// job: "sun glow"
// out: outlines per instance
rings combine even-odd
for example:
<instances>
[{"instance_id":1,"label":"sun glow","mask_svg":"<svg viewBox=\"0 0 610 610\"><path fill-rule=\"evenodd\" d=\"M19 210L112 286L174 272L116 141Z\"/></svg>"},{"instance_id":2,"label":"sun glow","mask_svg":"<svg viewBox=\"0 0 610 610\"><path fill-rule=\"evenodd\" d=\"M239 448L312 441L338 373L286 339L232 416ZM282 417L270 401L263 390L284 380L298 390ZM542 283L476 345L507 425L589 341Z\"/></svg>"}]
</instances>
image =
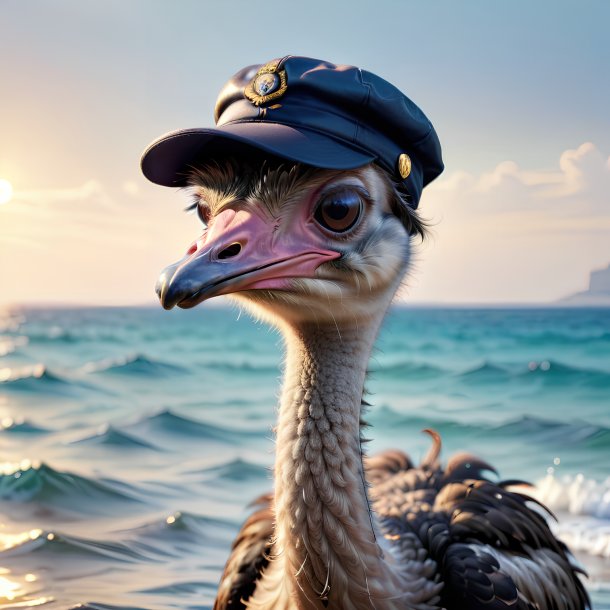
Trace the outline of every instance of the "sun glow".
<instances>
[{"instance_id":1,"label":"sun glow","mask_svg":"<svg viewBox=\"0 0 610 610\"><path fill-rule=\"evenodd\" d=\"M24 586L19 582L12 580L13 577L8 569L0 568L0 608L31 608L47 604L55 600L50 597L32 597L25 589L30 587ZM26 583L31 583L37 581L37 576L30 573L25 575L24 579ZM6 602L9 602L7 606Z\"/></svg>"},{"instance_id":2,"label":"sun glow","mask_svg":"<svg viewBox=\"0 0 610 610\"><path fill-rule=\"evenodd\" d=\"M0 205L8 203L11 199L13 194L13 188L11 184L8 180L0 178Z\"/></svg>"}]
</instances>

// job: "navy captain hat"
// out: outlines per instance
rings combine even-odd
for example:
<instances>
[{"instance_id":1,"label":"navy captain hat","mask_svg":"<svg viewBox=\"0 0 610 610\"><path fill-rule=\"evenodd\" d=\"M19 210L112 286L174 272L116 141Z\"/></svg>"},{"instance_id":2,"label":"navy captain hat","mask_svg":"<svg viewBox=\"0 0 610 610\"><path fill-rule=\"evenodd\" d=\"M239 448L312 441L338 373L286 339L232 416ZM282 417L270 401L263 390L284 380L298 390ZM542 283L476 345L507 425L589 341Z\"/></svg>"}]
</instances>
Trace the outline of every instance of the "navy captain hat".
<instances>
[{"instance_id":1,"label":"navy captain hat","mask_svg":"<svg viewBox=\"0 0 610 610\"><path fill-rule=\"evenodd\" d=\"M141 164L144 175L153 182L161 185L178 187L187 185L189 169L198 163L212 160L222 151L254 148L281 158L325 169L352 169L374 162L385 170L408 196L408 204L416 209L423 188L443 171L443 164L439 139L431 123L418 106L391 84L373 73L348 65L337 65L308 57L289 56L261 65L246 67L233 76L220 92L215 109L216 127L183 129L165 134L152 143L143 154Z\"/></svg>"}]
</instances>

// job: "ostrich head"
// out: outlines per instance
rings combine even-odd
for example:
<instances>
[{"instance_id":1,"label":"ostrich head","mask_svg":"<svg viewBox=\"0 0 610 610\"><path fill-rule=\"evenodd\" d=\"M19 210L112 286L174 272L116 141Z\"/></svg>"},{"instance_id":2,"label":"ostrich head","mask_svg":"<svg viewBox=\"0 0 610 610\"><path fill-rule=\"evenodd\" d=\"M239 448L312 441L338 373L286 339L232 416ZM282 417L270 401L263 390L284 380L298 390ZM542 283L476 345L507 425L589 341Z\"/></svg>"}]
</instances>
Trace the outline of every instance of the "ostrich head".
<instances>
[{"instance_id":1,"label":"ostrich head","mask_svg":"<svg viewBox=\"0 0 610 610\"><path fill-rule=\"evenodd\" d=\"M423 225L415 212L405 206L403 197L385 171L373 164L352 170L324 170L300 164L271 163L253 164L242 158L204 165L193 170L189 178L196 211L204 226L203 233L191 246L183 259L165 269L158 282L157 291L164 307L192 307L213 296L231 294L261 314L293 323L335 324L345 322L356 324L389 303L406 269L410 256L410 234L423 234Z\"/></svg>"},{"instance_id":2,"label":"ostrich head","mask_svg":"<svg viewBox=\"0 0 610 610\"><path fill-rule=\"evenodd\" d=\"M376 75L348 66L338 66L310 58L288 57L260 66L245 68L232 78L218 97L215 129L189 129L165 135L150 146L142 160L144 174L158 184L190 187L204 230L183 259L163 271L156 288L164 307L192 307L213 296L231 294L262 312L290 323L335 323L349 320L356 324L389 304L406 270L410 256L410 235L423 235L424 226L416 211L422 188L443 170L437 133L420 109L397 89Z\"/></svg>"}]
</instances>

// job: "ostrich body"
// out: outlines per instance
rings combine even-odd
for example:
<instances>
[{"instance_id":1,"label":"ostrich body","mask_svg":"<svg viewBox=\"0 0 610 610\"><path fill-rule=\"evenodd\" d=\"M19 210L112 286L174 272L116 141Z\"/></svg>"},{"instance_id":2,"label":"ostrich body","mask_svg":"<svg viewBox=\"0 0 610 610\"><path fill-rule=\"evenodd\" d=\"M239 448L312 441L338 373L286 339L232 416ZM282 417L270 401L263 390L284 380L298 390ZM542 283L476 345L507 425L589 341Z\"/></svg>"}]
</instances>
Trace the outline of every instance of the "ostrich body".
<instances>
[{"instance_id":1,"label":"ostrich body","mask_svg":"<svg viewBox=\"0 0 610 610\"><path fill-rule=\"evenodd\" d=\"M510 482L494 483L484 475L492 467L466 453L452 458L443 470L439 462L440 438L432 431L433 447L418 467L401 451L389 451L371 458L362 458L363 396L369 357L384 316L410 265L412 235L425 231L420 220L405 204L391 177L374 163L341 172L282 161L259 161L252 153L194 166L188 179L205 230L181 261L163 271L157 288L163 307L192 307L213 296L227 294L282 331L287 352L276 434L274 489L243 527L234 544L220 584L215 609L242 608L285 610L325 609L426 610L583 610L589 602L566 547L553 537L543 517L527 496L509 489Z\"/></svg>"},{"instance_id":2,"label":"ostrich body","mask_svg":"<svg viewBox=\"0 0 610 610\"><path fill-rule=\"evenodd\" d=\"M541 512L528 497L486 478L491 467L471 455L454 456L443 470L439 461L440 437L432 430L433 447L418 467L402 451L390 451L367 460L363 456L363 394L369 357L384 316L410 265L412 236L424 236L425 228L416 211L422 189L443 170L439 137L423 112L397 88L371 72L309 58L289 56L240 70L220 92L215 110L216 128L193 128L164 135L149 147L141 160L144 174L159 185L191 187L204 230L182 260L164 270L156 287L163 307L192 307L216 295L231 295L256 315L279 328L285 340L286 357L276 436L274 489L244 525L234 544L219 587L215 610L242 608L269 610L585 610L589 601L565 546L553 537Z\"/></svg>"}]
</instances>

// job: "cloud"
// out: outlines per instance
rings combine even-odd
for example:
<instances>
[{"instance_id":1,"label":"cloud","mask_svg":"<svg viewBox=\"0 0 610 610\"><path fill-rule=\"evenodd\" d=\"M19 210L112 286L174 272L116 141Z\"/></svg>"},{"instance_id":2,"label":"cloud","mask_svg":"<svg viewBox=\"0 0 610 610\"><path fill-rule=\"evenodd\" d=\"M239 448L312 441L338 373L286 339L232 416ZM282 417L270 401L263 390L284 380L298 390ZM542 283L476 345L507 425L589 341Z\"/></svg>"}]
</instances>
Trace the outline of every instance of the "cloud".
<instances>
[{"instance_id":1,"label":"cloud","mask_svg":"<svg viewBox=\"0 0 610 610\"><path fill-rule=\"evenodd\" d=\"M582 217L610 219L610 208L608 196L610 192L610 158L605 158L592 143L586 142L574 150L567 150L560 155L558 167L548 170L523 170L513 161L502 162L491 171L476 176L463 171L456 171L428 187L425 202L436 212L440 211L444 214L458 214L462 222L471 222L477 218L501 215L506 218L517 218L522 226L525 219L535 221L534 225L528 225L526 230L537 230L543 224L546 229L551 225L565 227L564 218Z\"/></svg>"},{"instance_id":2,"label":"cloud","mask_svg":"<svg viewBox=\"0 0 610 610\"><path fill-rule=\"evenodd\" d=\"M106 208L115 208L116 205L111 197L107 193L101 183L94 179L91 179L81 185L73 187L41 189L36 190L18 191L14 193L13 198L15 204L19 203L37 207L44 206L63 206L72 204L76 202L85 202Z\"/></svg>"},{"instance_id":3,"label":"cloud","mask_svg":"<svg viewBox=\"0 0 610 610\"><path fill-rule=\"evenodd\" d=\"M89 180L79 186L73 187L49 189L42 189L26 191L16 191L13 198L17 201L37 205L52 205L56 203L66 203L88 199L93 199L101 203L109 203L111 200L106 194L101 184L96 180Z\"/></svg>"},{"instance_id":4,"label":"cloud","mask_svg":"<svg viewBox=\"0 0 610 610\"><path fill-rule=\"evenodd\" d=\"M554 165L539 169L522 169L515 161L504 161L490 171L476 174L460 170L451 172L426 188L422 201L422 214L433 224L433 239L421 252L419 267L410 293L419 300L472 301L521 301L553 299L586 287L589 270L610 263L610 160L588 141L575 149L564 150Z\"/></svg>"},{"instance_id":5,"label":"cloud","mask_svg":"<svg viewBox=\"0 0 610 610\"><path fill-rule=\"evenodd\" d=\"M130 180L123 183L122 188L124 192L132 196L136 196L140 194L140 187L138 183L132 180Z\"/></svg>"},{"instance_id":6,"label":"cloud","mask_svg":"<svg viewBox=\"0 0 610 610\"><path fill-rule=\"evenodd\" d=\"M19 244L37 248L50 248L68 241L79 243L93 242L97 243L138 242L138 223L133 209L116 201L99 181L92 179L80 185L69 187L17 191L9 204L2 207L0 214L3 229L0 233L0 244L15 246Z\"/></svg>"}]
</instances>

